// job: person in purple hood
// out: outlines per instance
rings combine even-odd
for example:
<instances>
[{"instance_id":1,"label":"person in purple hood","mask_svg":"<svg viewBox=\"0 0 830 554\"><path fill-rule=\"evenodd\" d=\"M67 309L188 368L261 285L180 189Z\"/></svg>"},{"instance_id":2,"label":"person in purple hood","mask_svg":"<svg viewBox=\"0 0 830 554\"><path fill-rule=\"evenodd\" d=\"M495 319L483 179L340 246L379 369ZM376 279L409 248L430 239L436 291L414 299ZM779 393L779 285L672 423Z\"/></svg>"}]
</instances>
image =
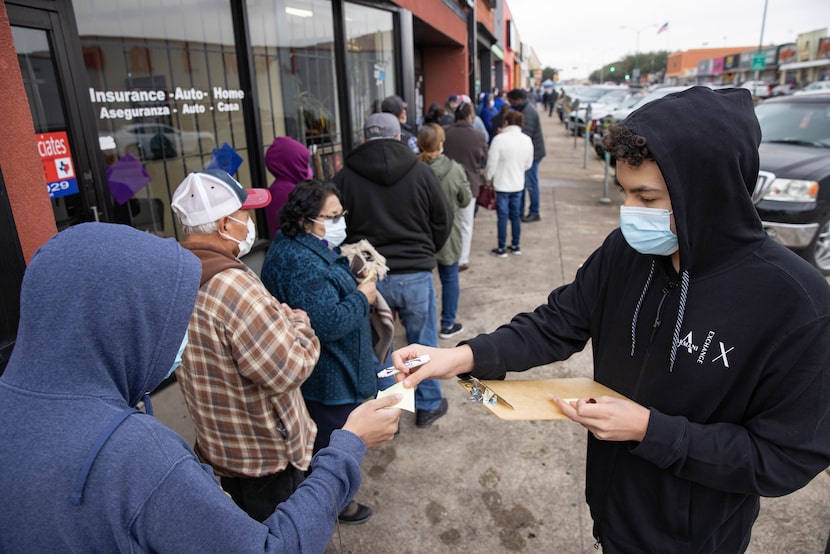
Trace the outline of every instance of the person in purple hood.
<instances>
[{"instance_id":1,"label":"person in purple hood","mask_svg":"<svg viewBox=\"0 0 830 554\"><path fill-rule=\"evenodd\" d=\"M273 237L280 228L279 212L286 203L290 193L298 183L312 178L313 173L309 165L311 154L308 148L291 137L282 136L275 138L265 155L265 164L267 168L276 178L269 188L272 198L271 203L265 207L269 231L269 237Z\"/></svg>"}]
</instances>

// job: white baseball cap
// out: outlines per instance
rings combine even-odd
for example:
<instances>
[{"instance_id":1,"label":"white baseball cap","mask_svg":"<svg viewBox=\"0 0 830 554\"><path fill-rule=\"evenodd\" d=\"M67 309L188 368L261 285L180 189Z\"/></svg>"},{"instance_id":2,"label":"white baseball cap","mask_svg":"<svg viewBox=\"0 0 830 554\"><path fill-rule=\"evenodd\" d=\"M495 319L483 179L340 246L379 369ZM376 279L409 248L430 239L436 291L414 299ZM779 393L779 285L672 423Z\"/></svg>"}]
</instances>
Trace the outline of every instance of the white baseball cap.
<instances>
[{"instance_id":1,"label":"white baseball cap","mask_svg":"<svg viewBox=\"0 0 830 554\"><path fill-rule=\"evenodd\" d=\"M173 195L171 206L183 225L196 226L214 222L239 210L265 207L270 204L271 196L267 189L259 188L246 189L226 172L218 169L209 169L189 174L179 185Z\"/></svg>"}]
</instances>

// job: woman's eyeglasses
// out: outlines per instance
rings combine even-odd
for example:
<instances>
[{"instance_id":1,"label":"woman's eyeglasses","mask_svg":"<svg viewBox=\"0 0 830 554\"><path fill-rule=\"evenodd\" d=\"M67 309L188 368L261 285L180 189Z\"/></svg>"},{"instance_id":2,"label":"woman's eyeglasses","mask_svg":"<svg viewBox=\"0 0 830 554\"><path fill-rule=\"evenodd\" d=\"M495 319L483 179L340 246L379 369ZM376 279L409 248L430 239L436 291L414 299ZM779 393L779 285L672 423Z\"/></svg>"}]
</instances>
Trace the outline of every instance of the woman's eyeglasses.
<instances>
[{"instance_id":1,"label":"woman's eyeglasses","mask_svg":"<svg viewBox=\"0 0 830 554\"><path fill-rule=\"evenodd\" d=\"M318 215L318 219L324 221L328 220L335 224L339 224L340 220L348 214L348 211L344 211L339 214L333 215L326 215L322 214Z\"/></svg>"}]
</instances>

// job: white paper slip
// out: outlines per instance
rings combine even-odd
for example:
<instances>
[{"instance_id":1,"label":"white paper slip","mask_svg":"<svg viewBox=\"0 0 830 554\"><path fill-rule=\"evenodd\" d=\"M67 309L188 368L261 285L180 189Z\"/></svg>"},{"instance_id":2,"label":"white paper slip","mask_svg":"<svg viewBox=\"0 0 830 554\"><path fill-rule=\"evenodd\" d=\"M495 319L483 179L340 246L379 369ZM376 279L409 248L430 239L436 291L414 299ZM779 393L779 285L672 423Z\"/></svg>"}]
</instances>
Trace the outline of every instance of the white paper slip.
<instances>
[{"instance_id":1,"label":"white paper slip","mask_svg":"<svg viewBox=\"0 0 830 554\"><path fill-rule=\"evenodd\" d=\"M401 393L403 397L399 402L391 407L398 408L415 413L415 403L414 396L415 388L405 388L402 381L386 389L378 392L377 399L398 393Z\"/></svg>"}]
</instances>

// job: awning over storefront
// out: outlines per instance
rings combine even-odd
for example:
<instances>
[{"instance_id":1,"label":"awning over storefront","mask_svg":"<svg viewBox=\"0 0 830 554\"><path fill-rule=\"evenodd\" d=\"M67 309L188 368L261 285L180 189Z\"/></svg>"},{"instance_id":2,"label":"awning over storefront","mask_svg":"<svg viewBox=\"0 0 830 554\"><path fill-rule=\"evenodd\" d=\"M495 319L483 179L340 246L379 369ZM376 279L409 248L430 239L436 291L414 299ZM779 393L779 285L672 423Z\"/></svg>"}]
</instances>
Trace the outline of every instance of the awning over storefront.
<instances>
[{"instance_id":1,"label":"awning over storefront","mask_svg":"<svg viewBox=\"0 0 830 554\"><path fill-rule=\"evenodd\" d=\"M813 60L798 62L790 63L779 66L779 70L783 70L783 71L800 69L826 66L830 65L830 59L821 59L817 60Z\"/></svg>"},{"instance_id":2,"label":"awning over storefront","mask_svg":"<svg viewBox=\"0 0 830 554\"><path fill-rule=\"evenodd\" d=\"M491 45L490 49L494 56L499 60L503 60L504 58L504 52L501 47L500 47L496 44L492 44L494 45Z\"/></svg>"}]
</instances>

